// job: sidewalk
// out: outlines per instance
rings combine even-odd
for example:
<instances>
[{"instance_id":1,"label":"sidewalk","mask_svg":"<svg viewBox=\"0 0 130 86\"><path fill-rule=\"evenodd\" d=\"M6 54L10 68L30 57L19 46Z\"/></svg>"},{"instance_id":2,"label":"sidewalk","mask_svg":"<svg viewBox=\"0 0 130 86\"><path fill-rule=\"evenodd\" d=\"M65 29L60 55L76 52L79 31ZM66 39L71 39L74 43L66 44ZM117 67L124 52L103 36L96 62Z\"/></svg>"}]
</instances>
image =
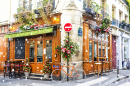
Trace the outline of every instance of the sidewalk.
<instances>
[{"instance_id":1,"label":"sidewalk","mask_svg":"<svg viewBox=\"0 0 130 86\"><path fill-rule=\"evenodd\" d=\"M119 80L126 78L129 76L130 76L130 70L120 70L119 75L120 75L118 79L117 76L117 72L115 71L110 72L109 75L100 77L98 78L96 75L94 78L94 76L87 78L86 78L84 83L76 83L75 81L71 81L67 82L65 81L61 83L56 83L58 82L54 83L53 81L47 81L35 80L31 80L27 79L29 80L23 79L9 79L8 77L4 79L3 80L3 76L0 76L0 86L111 86L111 82L112 83Z\"/></svg>"}]
</instances>

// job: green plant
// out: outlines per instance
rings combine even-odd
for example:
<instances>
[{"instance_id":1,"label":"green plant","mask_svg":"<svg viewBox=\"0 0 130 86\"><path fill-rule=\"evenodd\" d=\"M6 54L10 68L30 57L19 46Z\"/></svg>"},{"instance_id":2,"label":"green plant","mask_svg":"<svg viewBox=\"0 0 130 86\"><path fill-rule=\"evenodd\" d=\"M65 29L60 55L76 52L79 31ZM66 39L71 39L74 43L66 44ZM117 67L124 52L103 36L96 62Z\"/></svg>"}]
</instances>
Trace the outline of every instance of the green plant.
<instances>
[{"instance_id":1,"label":"green plant","mask_svg":"<svg viewBox=\"0 0 130 86\"><path fill-rule=\"evenodd\" d=\"M23 65L23 71L26 72L30 72L31 66L30 66L28 58L26 58Z\"/></svg>"},{"instance_id":2,"label":"green plant","mask_svg":"<svg viewBox=\"0 0 130 86\"><path fill-rule=\"evenodd\" d=\"M49 63L49 59L48 57L45 61L44 67L42 71L43 71L43 74L50 73L51 71L51 64Z\"/></svg>"},{"instance_id":3,"label":"green plant","mask_svg":"<svg viewBox=\"0 0 130 86\"><path fill-rule=\"evenodd\" d=\"M68 41L68 36L66 36L64 41L64 45L61 46L63 47L58 46L55 48L58 53L61 53L62 57L66 60L69 60L73 54L76 54L77 50L78 52L79 47L77 43L76 42L72 42L72 38L71 40L70 37Z\"/></svg>"},{"instance_id":4,"label":"green plant","mask_svg":"<svg viewBox=\"0 0 130 86\"><path fill-rule=\"evenodd\" d=\"M101 33L107 32L103 30L106 29L109 27L110 27L111 22L110 19L106 18L102 20L102 24L100 28L101 28Z\"/></svg>"}]
</instances>

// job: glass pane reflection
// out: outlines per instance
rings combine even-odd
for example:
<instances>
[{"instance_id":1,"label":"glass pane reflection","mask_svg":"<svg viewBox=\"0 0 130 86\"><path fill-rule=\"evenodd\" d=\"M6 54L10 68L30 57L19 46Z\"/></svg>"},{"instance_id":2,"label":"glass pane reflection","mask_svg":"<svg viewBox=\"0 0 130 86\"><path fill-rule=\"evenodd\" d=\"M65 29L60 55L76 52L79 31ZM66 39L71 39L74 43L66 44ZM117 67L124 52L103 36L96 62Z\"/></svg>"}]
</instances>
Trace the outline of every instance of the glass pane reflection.
<instances>
[{"instance_id":1,"label":"glass pane reflection","mask_svg":"<svg viewBox=\"0 0 130 86\"><path fill-rule=\"evenodd\" d=\"M43 49L43 42L41 41L37 41L37 62L42 62Z\"/></svg>"},{"instance_id":2,"label":"glass pane reflection","mask_svg":"<svg viewBox=\"0 0 130 86\"><path fill-rule=\"evenodd\" d=\"M52 62L52 40L46 40L46 58L49 58L50 62Z\"/></svg>"},{"instance_id":3,"label":"glass pane reflection","mask_svg":"<svg viewBox=\"0 0 130 86\"><path fill-rule=\"evenodd\" d=\"M99 43L98 46L99 53L99 57L101 57L101 43Z\"/></svg>"},{"instance_id":4,"label":"glass pane reflection","mask_svg":"<svg viewBox=\"0 0 130 86\"><path fill-rule=\"evenodd\" d=\"M29 55L30 53L29 58L30 62L34 62L34 41L31 41L29 47L30 45L30 52Z\"/></svg>"},{"instance_id":5,"label":"glass pane reflection","mask_svg":"<svg viewBox=\"0 0 130 86\"><path fill-rule=\"evenodd\" d=\"M90 39L89 44L89 61L92 61L92 41Z\"/></svg>"}]
</instances>

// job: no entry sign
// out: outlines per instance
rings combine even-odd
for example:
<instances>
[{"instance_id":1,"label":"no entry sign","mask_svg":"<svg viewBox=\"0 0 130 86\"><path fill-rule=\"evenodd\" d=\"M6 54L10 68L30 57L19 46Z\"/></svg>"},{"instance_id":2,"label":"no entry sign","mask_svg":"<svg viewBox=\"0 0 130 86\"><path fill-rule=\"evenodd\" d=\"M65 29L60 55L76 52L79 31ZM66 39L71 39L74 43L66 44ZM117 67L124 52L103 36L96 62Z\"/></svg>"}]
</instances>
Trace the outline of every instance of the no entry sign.
<instances>
[{"instance_id":1,"label":"no entry sign","mask_svg":"<svg viewBox=\"0 0 130 86\"><path fill-rule=\"evenodd\" d=\"M70 23L66 23L64 26L64 30L67 32L70 32L72 29L72 25Z\"/></svg>"}]
</instances>

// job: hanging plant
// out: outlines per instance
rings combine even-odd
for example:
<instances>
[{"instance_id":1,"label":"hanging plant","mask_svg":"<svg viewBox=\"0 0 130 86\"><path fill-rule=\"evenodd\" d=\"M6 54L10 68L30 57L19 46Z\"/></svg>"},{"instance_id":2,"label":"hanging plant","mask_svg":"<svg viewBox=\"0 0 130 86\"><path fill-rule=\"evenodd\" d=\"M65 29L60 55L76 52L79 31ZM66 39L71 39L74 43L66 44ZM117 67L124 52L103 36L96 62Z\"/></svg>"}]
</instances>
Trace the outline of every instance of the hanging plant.
<instances>
[{"instance_id":1,"label":"hanging plant","mask_svg":"<svg viewBox=\"0 0 130 86\"><path fill-rule=\"evenodd\" d=\"M101 24L102 24L100 28L101 28L101 33L108 32L109 32L110 29L109 28L111 23L110 19L106 18L104 19L103 19Z\"/></svg>"},{"instance_id":2,"label":"hanging plant","mask_svg":"<svg viewBox=\"0 0 130 86\"><path fill-rule=\"evenodd\" d=\"M76 42L72 42L72 41L69 37L69 42L68 40L68 36L66 36L64 41L64 45L61 46L63 47L61 47L57 45L57 47L55 48L58 53L61 53L62 57L66 60L69 60L73 54L76 54L77 50L78 52L79 47L77 43Z\"/></svg>"}]
</instances>

